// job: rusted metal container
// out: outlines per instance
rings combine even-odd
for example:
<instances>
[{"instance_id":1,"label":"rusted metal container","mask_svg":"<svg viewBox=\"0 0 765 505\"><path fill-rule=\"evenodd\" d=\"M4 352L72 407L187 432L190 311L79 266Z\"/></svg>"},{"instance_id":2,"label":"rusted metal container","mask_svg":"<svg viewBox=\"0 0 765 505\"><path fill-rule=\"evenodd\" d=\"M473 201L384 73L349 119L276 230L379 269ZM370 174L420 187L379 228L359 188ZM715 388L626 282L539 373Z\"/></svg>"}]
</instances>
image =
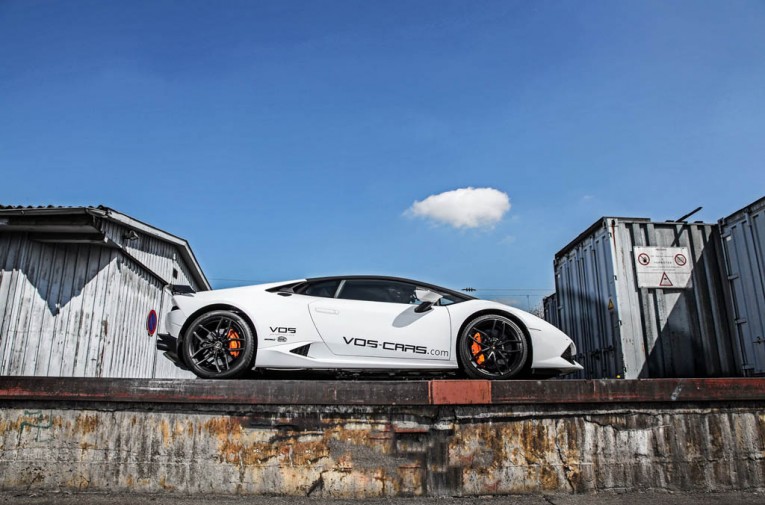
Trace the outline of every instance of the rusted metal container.
<instances>
[{"instance_id":1,"label":"rusted metal container","mask_svg":"<svg viewBox=\"0 0 765 505\"><path fill-rule=\"evenodd\" d=\"M731 310L733 317L732 333L741 356L741 369L744 375L765 375L765 197L721 220L720 221L730 289Z\"/></svg>"},{"instance_id":2,"label":"rusted metal container","mask_svg":"<svg viewBox=\"0 0 765 505\"><path fill-rule=\"evenodd\" d=\"M186 241L107 208L82 207L68 208L53 207L39 208L0 207L0 375L84 376L89 377L193 377L190 373L177 368L156 350L157 328L161 327L161 316L170 310L169 284L187 284L199 290L210 288ZM156 315L156 324L150 329L149 317L152 310Z\"/></svg>"},{"instance_id":3,"label":"rusted metal container","mask_svg":"<svg viewBox=\"0 0 765 505\"><path fill-rule=\"evenodd\" d=\"M648 219L606 217L599 220L557 254L554 261L557 303L557 325L575 341L579 354L576 358L585 369L571 378L713 377L739 375L730 329L730 320L726 298L726 282L719 228L713 224L676 222L652 222Z\"/></svg>"}]
</instances>

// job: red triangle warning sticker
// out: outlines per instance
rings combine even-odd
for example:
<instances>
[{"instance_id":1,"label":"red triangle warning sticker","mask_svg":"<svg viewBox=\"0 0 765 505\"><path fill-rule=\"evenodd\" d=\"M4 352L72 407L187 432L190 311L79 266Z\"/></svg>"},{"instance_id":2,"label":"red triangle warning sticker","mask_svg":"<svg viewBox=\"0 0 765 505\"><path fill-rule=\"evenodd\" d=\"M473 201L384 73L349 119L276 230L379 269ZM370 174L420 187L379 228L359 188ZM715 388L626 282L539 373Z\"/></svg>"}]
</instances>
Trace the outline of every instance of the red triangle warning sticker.
<instances>
[{"instance_id":1,"label":"red triangle warning sticker","mask_svg":"<svg viewBox=\"0 0 765 505\"><path fill-rule=\"evenodd\" d=\"M660 285L662 287L672 287L673 285L666 272L663 272L663 274L661 278Z\"/></svg>"}]
</instances>

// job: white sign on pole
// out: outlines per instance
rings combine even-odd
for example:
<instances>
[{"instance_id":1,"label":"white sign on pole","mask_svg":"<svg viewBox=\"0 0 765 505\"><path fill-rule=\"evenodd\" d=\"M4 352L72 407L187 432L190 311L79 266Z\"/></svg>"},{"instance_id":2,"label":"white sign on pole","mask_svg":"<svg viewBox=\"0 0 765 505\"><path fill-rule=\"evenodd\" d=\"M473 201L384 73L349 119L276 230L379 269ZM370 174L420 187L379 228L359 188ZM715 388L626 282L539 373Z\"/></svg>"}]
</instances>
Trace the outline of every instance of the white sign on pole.
<instances>
[{"instance_id":1,"label":"white sign on pole","mask_svg":"<svg viewBox=\"0 0 765 505\"><path fill-rule=\"evenodd\" d=\"M687 248L683 247L633 247L638 287L643 288L678 289L683 289L693 287L691 278L692 268Z\"/></svg>"}]
</instances>

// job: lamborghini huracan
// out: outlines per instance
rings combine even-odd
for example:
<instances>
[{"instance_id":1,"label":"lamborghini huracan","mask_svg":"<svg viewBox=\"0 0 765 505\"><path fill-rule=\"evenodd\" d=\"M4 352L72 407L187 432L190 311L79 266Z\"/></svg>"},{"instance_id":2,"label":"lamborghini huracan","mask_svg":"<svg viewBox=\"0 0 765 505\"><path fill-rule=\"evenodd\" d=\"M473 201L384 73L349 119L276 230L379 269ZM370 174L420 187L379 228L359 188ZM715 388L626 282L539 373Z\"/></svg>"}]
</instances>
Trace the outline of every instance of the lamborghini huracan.
<instances>
[{"instance_id":1,"label":"lamborghini huracan","mask_svg":"<svg viewBox=\"0 0 765 505\"><path fill-rule=\"evenodd\" d=\"M164 328L157 345L172 360L202 378L215 379L240 378L252 369L371 371L460 371L472 379L546 378L583 369L574 359L576 348L571 339L551 324L519 309L499 303L475 298L464 293L409 279L377 276L337 276L298 280L194 293L189 288L175 287L171 311L163 317Z\"/></svg>"}]
</instances>

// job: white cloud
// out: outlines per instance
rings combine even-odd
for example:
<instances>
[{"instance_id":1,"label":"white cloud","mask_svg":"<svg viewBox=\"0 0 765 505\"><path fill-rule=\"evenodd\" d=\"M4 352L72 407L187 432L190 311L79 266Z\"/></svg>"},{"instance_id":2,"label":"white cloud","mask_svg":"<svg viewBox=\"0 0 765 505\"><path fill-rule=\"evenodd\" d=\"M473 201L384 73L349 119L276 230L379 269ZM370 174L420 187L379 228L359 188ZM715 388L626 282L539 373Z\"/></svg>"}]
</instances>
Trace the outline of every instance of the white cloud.
<instances>
[{"instance_id":1,"label":"white cloud","mask_svg":"<svg viewBox=\"0 0 765 505\"><path fill-rule=\"evenodd\" d=\"M511 207L508 195L501 191L491 188L477 188L467 187L432 195L421 201L415 201L407 212L411 215L428 219L432 221L449 225L455 228L489 228L498 223Z\"/></svg>"}]
</instances>

